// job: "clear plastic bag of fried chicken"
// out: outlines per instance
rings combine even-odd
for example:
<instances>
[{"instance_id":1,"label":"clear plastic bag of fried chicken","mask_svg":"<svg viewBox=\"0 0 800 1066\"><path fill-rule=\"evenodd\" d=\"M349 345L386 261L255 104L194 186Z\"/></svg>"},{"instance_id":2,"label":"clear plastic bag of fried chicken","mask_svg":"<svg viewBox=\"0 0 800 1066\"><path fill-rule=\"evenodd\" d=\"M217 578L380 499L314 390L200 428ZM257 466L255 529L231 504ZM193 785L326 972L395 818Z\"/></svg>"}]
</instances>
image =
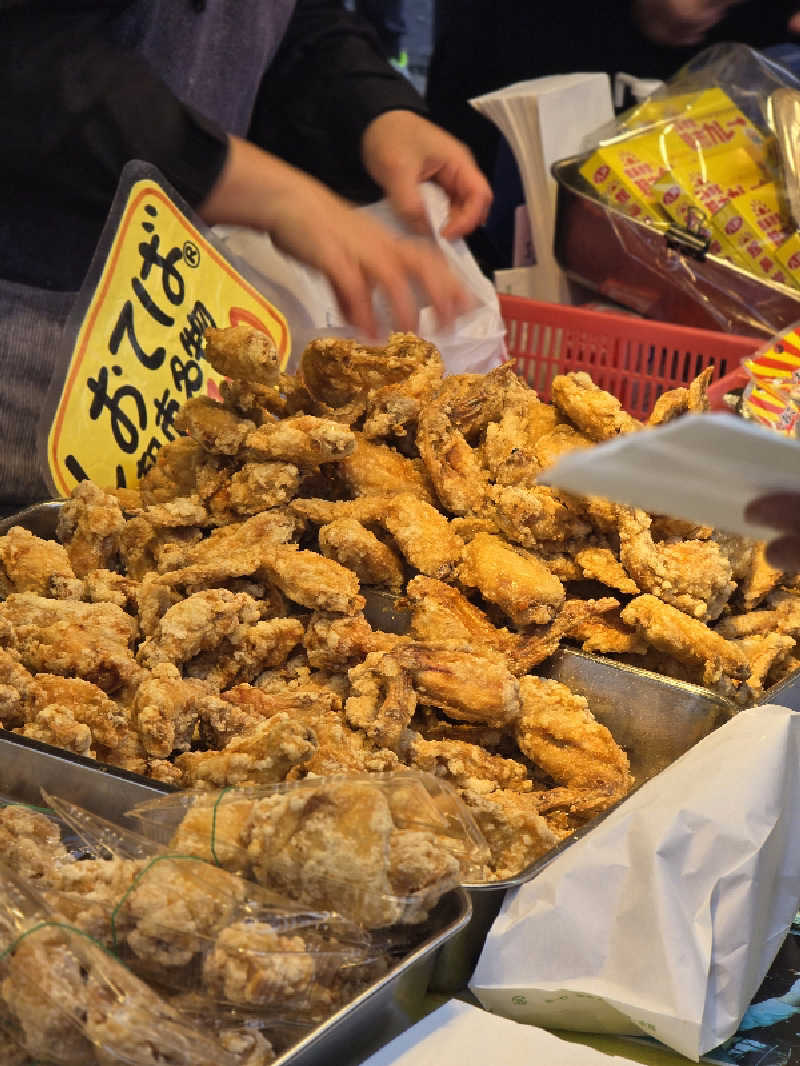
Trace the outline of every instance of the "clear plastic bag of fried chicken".
<instances>
[{"instance_id":1,"label":"clear plastic bag of fried chicken","mask_svg":"<svg viewBox=\"0 0 800 1066\"><path fill-rule=\"evenodd\" d=\"M44 1062L68 1066L127 1064L134 1066L168 1061L175 1066L241 1066L246 1060L226 1050L223 1035L213 1032L213 1025L192 1023L90 936L54 915L32 887L4 865L0 873L0 1040ZM262 1064L271 1060L262 1056Z\"/></svg>"},{"instance_id":2,"label":"clear plastic bag of fried chicken","mask_svg":"<svg viewBox=\"0 0 800 1066\"><path fill-rule=\"evenodd\" d=\"M312 778L265 788L173 793L138 805L129 813L138 819L143 831L174 850L198 855L308 906L334 909L371 930L424 922L444 894L462 881L482 880L486 876L489 848L471 815L452 787L433 776L422 772L403 771L397 773Z\"/></svg>"},{"instance_id":3,"label":"clear plastic bag of fried chicken","mask_svg":"<svg viewBox=\"0 0 800 1066\"><path fill-rule=\"evenodd\" d=\"M362 927L332 911L312 910L244 879L187 851L171 851L55 796L45 796L51 813L15 806L0 808L0 830L8 860L16 860L19 874L36 886L54 917L90 937L138 976L174 996L190 993L210 1004L243 1012L254 1011L272 1023L313 1024L324 1020L389 970L385 946L377 946ZM65 847L63 827L80 846Z\"/></svg>"}]
</instances>

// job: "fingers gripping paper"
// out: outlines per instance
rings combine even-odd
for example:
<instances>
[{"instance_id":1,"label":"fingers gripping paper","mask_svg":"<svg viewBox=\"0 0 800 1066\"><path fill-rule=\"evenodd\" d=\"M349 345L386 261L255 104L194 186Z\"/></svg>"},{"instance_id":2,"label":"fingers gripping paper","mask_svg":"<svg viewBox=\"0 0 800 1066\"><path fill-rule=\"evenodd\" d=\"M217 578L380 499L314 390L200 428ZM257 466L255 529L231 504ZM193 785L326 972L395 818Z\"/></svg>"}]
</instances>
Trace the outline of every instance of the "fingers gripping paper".
<instances>
[{"instance_id":1,"label":"fingers gripping paper","mask_svg":"<svg viewBox=\"0 0 800 1066\"><path fill-rule=\"evenodd\" d=\"M800 798L800 716L784 708L769 705L744 711L704 740L656 778L644 785L592 832L555 859L541 875L509 895L489 935L470 986L485 1008L519 1021L584 1031L648 1034L694 1060L732 1035L785 937L800 896L800 838L792 825Z\"/></svg>"}]
</instances>

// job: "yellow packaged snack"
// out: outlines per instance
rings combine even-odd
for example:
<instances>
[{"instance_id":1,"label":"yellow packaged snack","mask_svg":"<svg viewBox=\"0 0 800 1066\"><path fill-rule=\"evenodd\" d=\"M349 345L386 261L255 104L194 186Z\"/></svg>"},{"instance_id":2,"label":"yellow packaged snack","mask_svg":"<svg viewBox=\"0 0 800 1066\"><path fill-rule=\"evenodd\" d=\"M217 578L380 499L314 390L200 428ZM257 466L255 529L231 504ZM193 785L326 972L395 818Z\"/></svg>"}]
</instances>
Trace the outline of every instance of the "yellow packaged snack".
<instances>
[{"instance_id":1,"label":"yellow packaged snack","mask_svg":"<svg viewBox=\"0 0 800 1066\"><path fill-rule=\"evenodd\" d=\"M641 137L618 140L598 147L580 169L581 174L605 201L613 204L631 216L653 220L664 226L665 220L653 203L653 186L665 177L666 170L652 151L652 145L641 144Z\"/></svg>"},{"instance_id":2,"label":"yellow packaged snack","mask_svg":"<svg viewBox=\"0 0 800 1066\"><path fill-rule=\"evenodd\" d=\"M715 88L708 90L704 90L666 96L654 99L647 99L630 111L621 123L621 128L632 130L665 123L688 113L696 114L708 111L729 109L734 106L732 100L722 89Z\"/></svg>"},{"instance_id":3,"label":"yellow packaged snack","mask_svg":"<svg viewBox=\"0 0 800 1066\"><path fill-rule=\"evenodd\" d=\"M664 180L658 182L654 188L656 200L670 217L679 224L693 231L706 230L711 237L709 252L736 261L736 251L721 232L711 233L708 222L729 200L764 183L768 178L768 170L742 147L730 150L726 149L708 153L703 159L693 156L674 166Z\"/></svg>"},{"instance_id":4,"label":"yellow packaged snack","mask_svg":"<svg viewBox=\"0 0 800 1066\"><path fill-rule=\"evenodd\" d=\"M784 284L791 284L787 268L778 261L775 253L791 236L781 212L777 188L772 182L767 182L755 189L747 191L731 199L713 216L712 227L729 240L736 250L739 261L756 274Z\"/></svg>"}]
</instances>

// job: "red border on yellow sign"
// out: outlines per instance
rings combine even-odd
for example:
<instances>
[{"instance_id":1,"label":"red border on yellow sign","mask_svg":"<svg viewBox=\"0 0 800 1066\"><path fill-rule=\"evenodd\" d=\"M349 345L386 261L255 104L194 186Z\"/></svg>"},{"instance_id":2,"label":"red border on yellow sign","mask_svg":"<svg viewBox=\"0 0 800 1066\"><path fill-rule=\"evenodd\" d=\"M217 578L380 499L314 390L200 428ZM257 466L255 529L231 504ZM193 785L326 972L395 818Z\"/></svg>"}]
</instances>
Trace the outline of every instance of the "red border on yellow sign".
<instances>
[{"instance_id":1,"label":"red border on yellow sign","mask_svg":"<svg viewBox=\"0 0 800 1066\"><path fill-rule=\"evenodd\" d=\"M147 185L129 203L113 244L112 253L104 270L102 282L92 301L90 312L81 329L81 340L77 350L73 354L69 373L62 392L58 413L50 441L50 465L53 476L59 481L63 496L69 496L69 487L64 478L57 459L64 413L68 405L70 395L82 366L94 322L104 302L123 239L141 199L147 196L161 201L187 228L222 270L249 292L256 302L260 304L276 328L275 332L279 338L277 345L282 363L287 353L288 330L284 320L261 294L239 274L216 248L205 239L158 185Z\"/></svg>"}]
</instances>

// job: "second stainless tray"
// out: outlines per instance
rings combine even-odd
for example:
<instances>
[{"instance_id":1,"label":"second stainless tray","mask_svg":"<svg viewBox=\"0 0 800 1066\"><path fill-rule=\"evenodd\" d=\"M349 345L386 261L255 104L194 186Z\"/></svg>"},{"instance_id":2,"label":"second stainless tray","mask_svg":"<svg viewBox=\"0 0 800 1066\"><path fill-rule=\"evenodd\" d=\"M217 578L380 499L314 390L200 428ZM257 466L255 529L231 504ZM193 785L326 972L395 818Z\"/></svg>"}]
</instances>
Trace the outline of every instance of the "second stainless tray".
<instances>
[{"instance_id":1,"label":"second stainless tray","mask_svg":"<svg viewBox=\"0 0 800 1066\"><path fill-rule=\"evenodd\" d=\"M277 1058L272 1066L353 1066L415 1022L421 1015L436 955L449 939L467 928L471 914L470 896L462 889L456 889L445 895L422 928L417 944L382 977L329 1019L311 1031ZM124 811L172 788L0 730L0 796L35 805L41 804L40 787L113 821L133 829L136 824L125 818Z\"/></svg>"}]
</instances>

